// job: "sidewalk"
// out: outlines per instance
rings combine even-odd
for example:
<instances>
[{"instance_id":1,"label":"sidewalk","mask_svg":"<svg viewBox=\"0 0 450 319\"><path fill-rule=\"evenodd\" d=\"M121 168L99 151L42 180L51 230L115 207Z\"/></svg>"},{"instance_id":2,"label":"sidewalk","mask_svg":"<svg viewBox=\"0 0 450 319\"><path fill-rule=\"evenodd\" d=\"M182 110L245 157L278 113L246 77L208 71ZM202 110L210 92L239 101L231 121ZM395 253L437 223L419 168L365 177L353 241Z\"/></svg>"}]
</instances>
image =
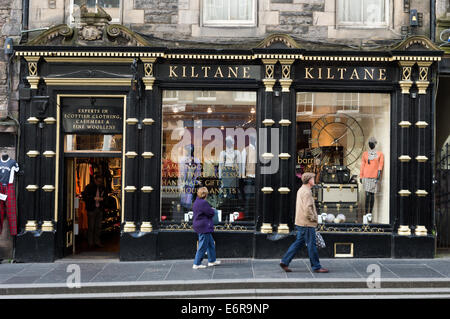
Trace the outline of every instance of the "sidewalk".
<instances>
[{"instance_id":1,"label":"sidewalk","mask_svg":"<svg viewBox=\"0 0 450 319\"><path fill-rule=\"evenodd\" d=\"M279 260L233 259L222 260L222 265L196 270L192 269L192 260L173 260L142 262L120 262L116 260L89 260L65 259L59 260L54 263L6 264L0 264L0 289L10 285L45 284L58 283L65 284L69 275L73 272L68 272L68 266L75 264L80 267L81 283L150 282L191 281L213 282L217 280L271 280L287 281L296 279L321 280L335 279L346 280L365 280L373 273L368 271L368 265L378 265L382 279L418 279L423 278L431 280L450 280L450 258L440 258L436 259L322 259L321 263L323 267L330 269L330 273L320 274L312 272L308 259L296 259L291 264L292 273L285 273L279 266Z\"/></svg>"}]
</instances>

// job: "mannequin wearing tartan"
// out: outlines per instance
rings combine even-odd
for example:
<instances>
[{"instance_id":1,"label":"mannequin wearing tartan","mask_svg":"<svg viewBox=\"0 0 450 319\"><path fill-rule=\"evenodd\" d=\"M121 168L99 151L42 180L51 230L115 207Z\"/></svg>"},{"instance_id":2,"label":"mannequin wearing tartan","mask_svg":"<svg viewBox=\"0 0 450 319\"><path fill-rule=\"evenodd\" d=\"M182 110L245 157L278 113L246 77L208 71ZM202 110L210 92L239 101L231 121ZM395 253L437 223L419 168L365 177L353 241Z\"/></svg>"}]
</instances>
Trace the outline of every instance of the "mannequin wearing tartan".
<instances>
[{"instance_id":1,"label":"mannequin wearing tartan","mask_svg":"<svg viewBox=\"0 0 450 319\"><path fill-rule=\"evenodd\" d=\"M2 197L6 195L6 198L0 200L0 212L1 216L0 221L0 234L2 231L5 216L5 212L8 220L9 227L11 236L17 235L17 221L16 200L14 184L14 177L15 173L19 171L19 167L16 161L10 158L8 154L3 153L0 160L0 192L3 196Z\"/></svg>"}]
</instances>

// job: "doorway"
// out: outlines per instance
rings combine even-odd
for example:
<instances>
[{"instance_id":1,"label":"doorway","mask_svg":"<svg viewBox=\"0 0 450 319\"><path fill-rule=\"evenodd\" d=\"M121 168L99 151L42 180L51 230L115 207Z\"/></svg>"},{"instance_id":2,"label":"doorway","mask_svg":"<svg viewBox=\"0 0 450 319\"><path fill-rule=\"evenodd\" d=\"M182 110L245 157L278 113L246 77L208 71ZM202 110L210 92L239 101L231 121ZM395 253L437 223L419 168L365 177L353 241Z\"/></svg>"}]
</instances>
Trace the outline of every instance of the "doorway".
<instances>
[{"instance_id":1,"label":"doorway","mask_svg":"<svg viewBox=\"0 0 450 319\"><path fill-rule=\"evenodd\" d=\"M67 246L66 255L78 258L117 258L119 254L121 215L122 158L119 157L84 156L65 158L66 178L66 203L68 235L72 237L67 240ZM95 195L100 195L101 200L89 202L89 196L93 199ZM98 188L100 192L93 195L92 191Z\"/></svg>"}]
</instances>

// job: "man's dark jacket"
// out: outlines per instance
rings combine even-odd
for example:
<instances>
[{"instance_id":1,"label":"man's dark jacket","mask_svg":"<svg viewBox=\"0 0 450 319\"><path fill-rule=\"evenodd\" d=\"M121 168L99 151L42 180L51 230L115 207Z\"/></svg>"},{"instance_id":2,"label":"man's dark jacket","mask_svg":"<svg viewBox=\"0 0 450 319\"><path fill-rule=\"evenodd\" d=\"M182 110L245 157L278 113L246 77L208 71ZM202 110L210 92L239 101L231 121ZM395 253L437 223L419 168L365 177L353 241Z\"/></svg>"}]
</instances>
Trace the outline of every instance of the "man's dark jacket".
<instances>
[{"instance_id":1,"label":"man's dark jacket","mask_svg":"<svg viewBox=\"0 0 450 319\"><path fill-rule=\"evenodd\" d=\"M100 204L99 209L103 210L104 209L104 205L105 199L107 195L104 185L98 186L94 183L91 183L87 185L82 193L82 197L83 201L86 203L86 209L87 211L91 211L95 210L96 206L95 207L96 204L95 199L97 191L97 186L99 189L100 198L101 197L104 199L98 203Z\"/></svg>"}]
</instances>

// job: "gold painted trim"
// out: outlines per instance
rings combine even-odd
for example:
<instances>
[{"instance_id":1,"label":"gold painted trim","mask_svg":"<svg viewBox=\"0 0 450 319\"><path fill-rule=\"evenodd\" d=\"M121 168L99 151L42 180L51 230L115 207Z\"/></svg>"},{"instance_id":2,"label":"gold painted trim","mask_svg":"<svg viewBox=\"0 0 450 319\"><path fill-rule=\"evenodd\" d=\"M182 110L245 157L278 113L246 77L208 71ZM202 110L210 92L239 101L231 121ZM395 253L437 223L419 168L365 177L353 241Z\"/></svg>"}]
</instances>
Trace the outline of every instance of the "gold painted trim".
<instances>
[{"instance_id":1,"label":"gold painted trim","mask_svg":"<svg viewBox=\"0 0 450 319\"><path fill-rule=\"evenodd\" d=\"M36 58L39 59L41 56L46 57L50 56L53 57L118 57L141 58L151 58L164 57L165 54L162 52L117 52L111 51L101 52L71 51L17 51L15 56L22 56L28 61L33 62L38 60L32 60Z\"/></svg>"},{"instance_id":2,"label":"gold painted trim","mask_svg":"<svg viewBox=\"0 0 450 319\"><path fill-rule=\"evenodd\" d=\"M50 232L54 230L53 222L51 221L44 221L41 227L41 230L44 232Z\"/></svg>"},{"instance_id":3,"label":"gold painted trim","mask_svg":"<svg viewBox=\"0 0 450 319\"><path fill-rule=\"evenodd\" d=\"M273 188L271 187L264 187L260 190L265 194L269 194L273 192Z\"/></svg>"},{"instance_id":4,"label":"gold painted trim","mask_svg":"<svg viewBox=\"0 0 450 319\"><path fill-rule=\"evenodd\" d=\"M275 156L271 153L265 153L261 155L261 157L267 160L270 159L271 159Z\"/></svg>"},{"instance_id":5,"label":"gold painted trim","mask_svg":"<svg viewBox=\"0 0 450 319\"><path fill-rule=\"evenodd\" d=\"M35 158L36 157L40 154L39 151L35 150L31 150L27 152L26 155L31 158Z\"/></svg>"},{"instance_id":6,"label":"gold painted trim","mask_svg":"<svg viewBox=\"0 0 450 319\"><path fill-rule=\"evenodd\" d=\"M56 124L56 145L60 145L60 133L61 105L61 98L68 97L99 97L114 98L123 99L123 118L127 117L126 116L127 104L127 96L122 94L58 94L57 97L56 109L57 113ZM54 206L55 208L54 213L55 213L54 220L56 224L58 220L58 216L59 178L59 169L60 151L60 147L56 148L55 165L56 169L55 178L55 201ZM126 124L123 119L123 124L122 161L123 165L122 172L122 181L124 181L126 172L124 162L125 164L125 154L126 128ZM121 203L121 222L124 223L124 210L125 196L124 183L122 183L121 190L122 194Z\"/></svg>"},{"instance_id":7,"label":"gold painted trim","mask_svg":"<svg viewBox=\"0 0 450 319\"><path fill-rule=\"evenodd\" d=\"M43 153L44 157L49 158L53 157L57 154L55 152L51 151L46 151Z\"/></svg>"},{"instance_id":8,"label":"gold painted trim","mask_svg":"<svg viewBox=\"0 0 450 319\"><path fill-rule=\"evenodd\" d=\"M126 186L125 189L126 192L134 192L136 191L136 187L134 186Z\"/></svg>"},{"instance_id":9,"label":"gold painted trim","mask_svg":"<svg viewBox=\"0 0 450 319\"><path fill-rule=\"evenodd\" d=\"M416 234L414 235L421 236L427 236L428 232L425 226L421 225L417 225L414 232Z\"/></svg>"},{"instance_id":10,"label":"gold painted trim","mask_svg":"<svg viewBox=\"0 0 450 319\"><path fill-rule=\"evenodd\" d=\"M422 162L426 162L428 161L428 157L427 157L423 155L419 155L418 157L417 155L415 159L419 162L424 163Z\"/></svg>"},{"instance_id":11,"label":"gold painted trim","mask_svg":"<svg viewBox=\"0 0 450 319\"><path fill-rule=\"evenodd\" d=\"M192 59L199 60L197 59L206 60L253 60L255 56L251 55L220 55L198 54L168 54L164 56L167 59Z\"/></svg>"},{"instance_id":12,"label":"gold painted trim","mask_svg":"<svg viewBox=\"0 0 450 319\"><path fill-rule=\"evenodd\" d=\"M428 81L417 81L415 82L418 89L418 94L426 94L426 91L428 87L430 82Z\"/></svg>"},{"instance_id":13,"label":"gold painted trim","mask_svg":"<svg viewBox=\"0 0 450 319\"><path fill-rule=\"evenodd\" d=\"M124 225L123 231L126 232L134 232L136 229L135 223L133 222L126 222Z\"/></svg>"},{"instance_id":14,"label":"gold painted trim","mask_svg":"<svg viewBox=\"0 0 450 319\"><path fill-rule=\"evenodd\" d=\"M152 232L153 229L152 226L151 222L142 222L142 223L140 227L140 231L143 232Z\"/></svg>"},{"instance_id":15,"label":"gold painted trim","mask_svg":"<svg viewBox=\"0 0 450 319\"><path fill-rule=\"evenodd\" d=\"M393 56L392 59L394 61L441 61L441 57L435 57L417 56Z\"/></svg>"},{"instance_id":16,"label":"gold painted trim","mask_svg":"<svg viewBox=\"0 0 450 319\"><path fill-rule=\"evenodd\" d=\"M127 120L126 118L126 123L130 125L135 125L139 122L137 118L128 118Z\"/></svg>"},{"instance_id":17,"label":"gold painted trim","mask_svg":"<svg viewBox=\"0 0 450 319\"><path fill-rule=\"evenodd\" d=\"M55 190L55 186L51 185L45 185L41 188L46 192L53 192Z\"/></svg>"},{"instance_id":18,"label":"gold painted trim","mask_svg":"<svg viewBox=\"0 0 450 319\"><path fill-rule=\"evenodd\" d=\"M265 86L265 91L268 92L273 92L273 86L275 85L276 79L271 79L271 78L269 79L265 78L262 80Z\"/></svg>"},{"instance_id":19,"label":"gold painted trim","mask_svg":"<svg viewBox=\"0 0 450 319\"><path fill-rule=\"evenodd\" d=\"M123 63L130 64L133 62L134 58L122 57L44 57L44 60L49 63Z\"/></svg>"},{"instance_id":20,"label":"gold painted trim","mask_svg":"<svg viewBox=\"0 0 450 319\"><path fill-rule=\"evenodd\" d=\"M125 153L125 156L128 158L134 158L139 155L135 152L133 151L129 151Z\"/></svg>"},{"instance_id":21,"label":"gold painted trim","mask_svg":"<svg viewBox=\"0 0 450 319\"><path fill-rule=\"evenodd\" d=\"M408 94L410 93L410 89L413 83L413 81L407 80L403 80L398 82L401 88L401 93L404 94Z\"/></svg>"},{"instance_id":22,"label":"gold painted trim","mask_svg":"<svg viewBox=\"0 0 450 319\"><path fill-rule=\"evenodd\" d=\"M402 162L409 162L411 159L411 157L407 155L403 155L399 157L399 160Z\"/></svg>"},{"instance_id":23,"label":"gold painted trim","mask_svg":"<svg viewBox=\"0 0 450 319\"><path fill-rule=\"evenodd\" d=\"M25 189L30 192L34 192L40 188L36 185L27 185Z\"/></svg>"},{"instance_id":24,"label":"gold painted trim","mask_svg":"<svg viewBox=\"0 0 450 319\"><path fill-rule=\"evenodd\" d=\"M265 233L268 234L273 232L272 225L269 223L263 223L261 227L261 233Z\"/></svg>"},{"instance_id":25,"label":"gold painted trim","mask_svg":"<svg viewBox=\"0 0 450 319\"><path fill-rule=\"evenodd\" d=\"M30 85L31 90L32 89L36 89L38 88L38 84L41 78L38 76L27 76L26 78Z\"/></svg>"},{"instance_id":26,"label":"gold painted trim","mask_svg":"<svg viewBox=\"0 0 450 319\"><path fill-rule=\"evenodd\" d=\"M426 128L428 125L428 123L424 121L419 121L415 123L415 126L419 128Z\"/></svg>"},{"instance_id":27,"label":"gold painted trim","mask_svg":"<svg viewBox=\"0 0 450 319\"><path fill-rule=\"evenodd\" d=\"M280 84L282 87L282 92L290 92L290 87L293 81L292 79L279 79Z\"/></svg>"},{"instance_id":28,"label":"gold painted trim","mask_svg":"<svg viewBox=\"0 0 450 319\"><path fill-rule=\"evenodd\" d=\"M334 257L337 258L350 258L354 257L354 243L334 243ZM347 254L343 253L337 253L337 246L339 245L349 245L350 247L350 253Z\"/></svg>"},{"instance_id":29,"label":"gold painted trim","mask_svg":"<svg viewBox=\"0 0 450 319\"><path fill-rule=\"evenodd\" d=\"M150 186L143 186L141 189L142 192L147 193L152 192L154 189Z\"/></svg>"},{"instance_id":30,"label":"gold painted trim","mask_svg":"<svg viewBox=\"0 0 450 319\"><path fill-rule=\"evenodd\" d=\"M290 158L291 156L290 154L286 153L280 153L279 156L280 159L286 160Z\"/></svg>"},{"instance_id":31,"label":"gold painted trim","mask_svg":"<svg viewBox=\"0 0 450 319\"><path fill-rule=\"evenodd\" d=\"M279 124L283 126L287 126L291 125L291 121L287 119L283 119L279 121Z\"/></svg>"},{"instance_id":32,"label":"gold painted trim","mask_svg":"<svg viewBox=\"0 0 450 319\"><path fill-rule=\"evenodd\" d=\"M366 57L344 56L304 56L303 59L307 61L348 61L353 62L351 61L357 62L361 61L368 62L389 62L395 60L391 57Z\"/></svg>"},{"instance_id":33,"label":"gold painted trim","mask_svg":"<svg viewBox=\"0 0 450 319\"><path fill-rule=\"evenodd\" d=\"M49 124L54 124L56 123L56 119L53 117L47 117L49 118L45 118L44 121L45 123L51 125Z\"/></svg>"},{"instance_id":34,"label":"gold painted trim","mask_svg":"<svg viewBox=\"0 0 450 319\"><path fill-rule=\"evenodd\" d=\"M27 119L27 122L31 124L37 124L39 121L39 119L35 117L31 117Z\"/></svg>"},{"instance_id":35,"label":"gold painted trim","mask_svg":"<svg viewBox=\"0 0 450 319\"><path fill-rule=\"evenodd\" d=\"M156 79L155 77L143 77L142 80L145 86L145 90L153 90L153 85Z\"/></svg>"},{"instance_id":36,"label":"gold painted trim","mask_svg":"<svg viewBox=\"0 0 450 319\"><path fill-rule=\"evenodd\" d=\"M428 192L424 190L418 190L414 193L419 197L426 197L428 194Z\"/></svg>"},{"instance_id":37,"label":"gold painted trim","mask_svg":"<svg viewBox=\"0 0 450 319\"><path fill-rule=\"evenodd\" d=\"M408 121L401 121L398 125L402 127L403 128L409 128L412 124Z\"/></svg>"},{"instance_id":38,"label":"gold painted trim","mask_svg":"<svg viewBox=\"0 0 450 319\"><path fill-rule=\"evenodd\" d=\"M283 234L288 234L290 232L289 229L288 225L286 224L280 224L277 229L278 233Z\"/></svg>"},{"instance_id":39,"label":"gold painted trim","mask_svg":"<svg viewBox=\"0 0 450 319\"><path fill-rule=\"evenodd\" d=\"M155 155L151 152L145 152L141 154L142 157L147 159L150 158L151 158Z\"/></svg>"},{"instance_id":40,"label":"gold painted trim","mask_svg":"<svg viewBox=\"0 0 450 319\"><path fill-rule=\"evenodd\" d=\"M37 229L37 222L34 220L28 220L25 226L25 230L28 231L36 231Z\"/></svg>"},{"instance_id":41,"label":"gold painted trim","mask_svg":"<svg viewBox=\"0 0 450 319\"><path fill-rule=\"evenodd\" d=\"M145 125L152 125L155 121L151 118L146 118L141 122Z\"/></svg>"},{"instance_id":42,"label":"gold painted trim","mask_svg":"<svg viewBox=\"0 0 450 319\"><path fill-rule=\"evenodd\" d=\"M272 126L275 122L274 120L270 119L266 119L262 121L262 122L264 126Z\"/></svg>"},{"instance_id":43,"label":"gold painted trim","mask_svg":"<svg viewBox=\"0 0 450 319\"><path fill-rule=\"evenodd\" d=\"M398 235L407 236L411 235L411 231L409 227L410 226L404 225L400 225L398 229Z\"/></svg>"},{"instance_id":44,"label":"gold painted trim","mask_svg":"<svg viewBox=\"0 0 450 319\"><path fill-rule=\"evenodd\" d=\"M48 78L44 78L45 83L50 86L65 85L88 86L131 86L131 78L50 78L46 77Z\"/></svg>"},{"instance_id":45,"label":"gold painted trim","mask_svg":"<svg viewBox=\"0 0 450 319\"><path fill-rule=\"evenodd\" d=\"M291 190L287 187L280 187L278 190L279 193L282 194L288 194L290 191Z\"/></svg>"},{"instance_id":46,"label":"gold painted trim","mask_svg":"<svg viewBox=\"0 0 450 319\"><path fill-rule=\"evenodd\" d=\"M407 197L411 195L411 192L408 190L401 190L397 193L402 197Z\"/></svg>"}]
</instances>

